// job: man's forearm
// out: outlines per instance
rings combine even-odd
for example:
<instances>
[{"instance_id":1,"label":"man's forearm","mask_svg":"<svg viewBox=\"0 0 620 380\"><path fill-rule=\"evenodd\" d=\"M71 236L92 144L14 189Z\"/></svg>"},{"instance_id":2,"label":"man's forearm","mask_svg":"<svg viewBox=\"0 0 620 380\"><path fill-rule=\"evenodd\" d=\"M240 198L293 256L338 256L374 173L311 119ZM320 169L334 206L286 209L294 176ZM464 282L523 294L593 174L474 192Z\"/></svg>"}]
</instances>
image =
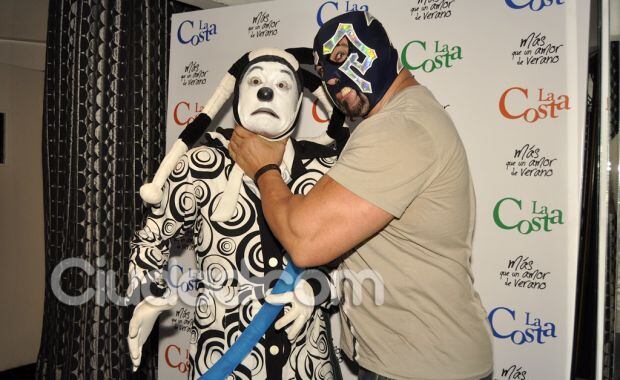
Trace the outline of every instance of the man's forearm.
<instances>
[{"instance_id":1,"label":"man's forearm","mask_svg":"<svg viewBox=\"0 0 620 380\"><path fill-rule=\"evenodd\" d=\"M337 183L328 175L323 176L306 195L293 195L276 171L269 171L259 177L258 184L261 195L262 207L266 220L274 234L290 255L297 266L304 267L312 267L329 263L384 228L394 217L382 209L364 200Z\"/></svg>"}]
</instances>

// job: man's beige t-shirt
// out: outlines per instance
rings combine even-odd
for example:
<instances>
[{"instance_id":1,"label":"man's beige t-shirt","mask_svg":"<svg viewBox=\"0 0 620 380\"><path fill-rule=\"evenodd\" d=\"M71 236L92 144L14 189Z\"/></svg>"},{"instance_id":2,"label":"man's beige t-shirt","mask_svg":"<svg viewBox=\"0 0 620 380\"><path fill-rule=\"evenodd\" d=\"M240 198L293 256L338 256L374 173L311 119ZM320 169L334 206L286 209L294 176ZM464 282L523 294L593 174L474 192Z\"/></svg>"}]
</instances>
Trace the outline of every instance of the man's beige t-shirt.
<instances>
[{"instance_id":1,"label":"man's beige t-shirt","mask_svg":"<svg viewBox=\"0 0 620 380\"><path fill-rule=\"evenodd\" d=\"M470 263L475 212L474 193L465 151L452 120L426 87L413 86L405 89L392 98L381 111L359 124L352 134L338 161L327 174L347 189L391 214L395 217L388 226L346 256L340 268L346 279L342 284L341 305L342 336L341 343L346 354L364 367L384 376L400 379L480 379L492 371L492 351L485 311L474 288ZM384 283L383 304L375 305L375 288L372 281L362 279L372 277L370 270L375 271ZM361 296L361 305L354 306Z\"/></svg>"}]
</instances>

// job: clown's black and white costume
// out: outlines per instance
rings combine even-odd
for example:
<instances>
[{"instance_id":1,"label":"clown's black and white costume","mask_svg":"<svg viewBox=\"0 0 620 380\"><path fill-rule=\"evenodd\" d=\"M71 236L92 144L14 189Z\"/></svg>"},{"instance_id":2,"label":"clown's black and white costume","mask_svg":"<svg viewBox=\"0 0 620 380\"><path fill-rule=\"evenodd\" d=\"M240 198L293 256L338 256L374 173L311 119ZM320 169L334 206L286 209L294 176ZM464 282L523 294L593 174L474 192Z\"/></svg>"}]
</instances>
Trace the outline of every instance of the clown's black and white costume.
<instances>
[{"instance_id":1,"label":"clown's black and white costume","mask_svg":"<svg viewBox=\"0 0 620 380\"><path fill-rule=\"evenodd\" d=\"M218 132L209 133L207 145L188 151L181 159L164 185L164 198L160 204L151 208L144 228L137 233L132 245L132 264L144 271L162 270L167 261L171 239L188 233L193 235L198 270L208 277L200 282L190 349L192 369L190 378L196 378L207 370L231 345L249 323L263 301L256 301L273 285L265 282L265 275L275 269L283 269L285 265L282 248L270 232L263 217L258 197L247 183L243 184L234 218L227 222L211 222L210 217L226 184L226 175L234 165L221 141L226 138ZM312 316L294 342L290 343L285 332L270 328L264 338L233 374L241 379L333 379L333 369L330 360L331 343L326 324L328 316L323 308L316 307ZM285 154L285 164L290 170L289 186L294 194L306 194L316 182L335 162L335 152L318 144L302 141L291 141Z\"/></svg>"},{"instance_id":2,"label":"clown's black and white costume","mask_svg":"<svg viewBox=\"0 0 620 380\"><path fill-rule=\"evenodd\" d=\"M169 292L161 274L166 267L172 239L191 234L200 278L190 345L191 378L197 378L206 373L235 342L260 310L265 293L270 290L287 263L284 250L274 237L264 219L257 187L231 159L227 150L231 129L207 133L206 145L186 151L204 130L233 87L235 92L233 107L237 121L250 130L257 130L268 139L277 140L287 138L293 130L296 115L301 103L301 73L298 62L288 53L271 49L248 53L235 63L199 116L195 120L193 128L184 132L163 161L152 183L143 188L152 204L144 228L137 232L132 242L129 296L140 282L146 283L154 296L141 302L134 311L128 338L134 369L139 365L141 347L160 312L170 308L165 301L177 297ZM237 366L232 375L240 379L332 379L339 366L334 359L326 309L310 304L303 314L287 313L304 325L296 336L270 327L250 354ZM295 194L306 194L335 163L338 151L312 142L288 140L280 170L283 179ZM322 284L312 280L305 281L306 292L318 294L329 288L327 277L322 275ZM338 128L344 120L342 114L334 113L328 130L340 135L338 147L343 147L342 132ZM327 306L331 300L328 296L323 306ZM314 90L320 87L316 80Z\"/></svg>"}]
</instances>

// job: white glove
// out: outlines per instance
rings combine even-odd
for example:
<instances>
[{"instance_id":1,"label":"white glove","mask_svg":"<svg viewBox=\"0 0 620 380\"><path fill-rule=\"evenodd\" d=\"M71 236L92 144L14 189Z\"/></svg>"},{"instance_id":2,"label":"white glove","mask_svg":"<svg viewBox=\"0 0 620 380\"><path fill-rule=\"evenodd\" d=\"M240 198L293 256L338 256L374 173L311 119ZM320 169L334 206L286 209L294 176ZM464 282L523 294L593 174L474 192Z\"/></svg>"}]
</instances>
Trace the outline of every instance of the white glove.
<instances>
[{"instance_id":1,"label":"white glove","mask_svg":"<svg viewBox=\"0 0 620 380\"><path fill-rule=\"evenodd\" d=\"M169 310L174 307L178 299L177 293L164 297L159 297L149 296L139 303L134 310L129 326L129 333L127 339L134 372L138 369L141 361L142 347L151 332L155 322L160 314L164 311Z\"/></svg>"},{"instance_id":2,"label":"white glove","mask_svg":"<svg viewBox=\"0 0 620 380\"><path fill-rule=\"evenodd\" d=\"M288 339L293 342L311 315L315 306L314 293L312 288L308 282L300 278L293 291L277 294L270 294L265 297L266 301L272 304L291 304L290 310L281 318L275 324L275 328L279 329L292 323L286 330Z\"/></svg>"}]
</instances>

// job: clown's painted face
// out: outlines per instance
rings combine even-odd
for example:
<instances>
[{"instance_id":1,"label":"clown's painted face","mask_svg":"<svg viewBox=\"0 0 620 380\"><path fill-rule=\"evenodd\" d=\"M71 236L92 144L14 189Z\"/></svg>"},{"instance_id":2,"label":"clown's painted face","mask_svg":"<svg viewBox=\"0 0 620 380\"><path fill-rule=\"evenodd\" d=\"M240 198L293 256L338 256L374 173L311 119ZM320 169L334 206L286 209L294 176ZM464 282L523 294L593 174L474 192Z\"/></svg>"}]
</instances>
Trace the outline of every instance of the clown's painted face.
<instances>
[{"instance_id":1,"label":"clown's painted face","mask_svg":"<svg viewBox=\"0 0 620 380\"><path fill-rule=\"evenodd\" d=\"M276 139L290 131L295 121L300 104L301 96L298 82L295 75L288 66L276 61L259 61L248 67L239 84L238 103L237 108L238 120L244 128L268 138Z\"/></svg>"},{"instance_id":2,"label":"clown's painted face","mask_svg":"<svg viewBox=\"0 0 620 380\"><path fill-rule=\"evenodd\" d=\"M398 75L402 68L397 52L391 44L386 32L381 23L366 12L350 12L338 16L325 23L318 32L314 41L314 51L316 68L328 93L337 107L341 109L347 115L356 117L365 116L380 100Z\"/></svg>"}]
</instances>

